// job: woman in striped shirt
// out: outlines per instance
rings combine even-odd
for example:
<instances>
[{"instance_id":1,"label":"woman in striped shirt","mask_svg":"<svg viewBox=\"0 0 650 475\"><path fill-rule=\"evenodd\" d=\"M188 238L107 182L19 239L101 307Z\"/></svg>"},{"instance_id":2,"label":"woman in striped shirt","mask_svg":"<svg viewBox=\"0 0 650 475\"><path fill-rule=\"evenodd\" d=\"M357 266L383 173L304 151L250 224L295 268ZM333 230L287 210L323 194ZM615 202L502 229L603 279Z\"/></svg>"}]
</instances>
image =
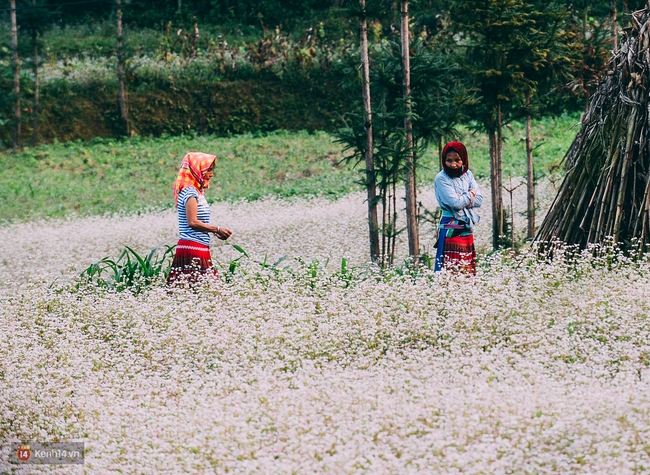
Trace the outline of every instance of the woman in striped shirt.
<instances>
[{"instance_id":1,"label":"woman in striped shirt","mask_svg":"<svg viewBox=\"0 0 650 475\"><path fill-rule=\"evenodd\" d=\"M190 152L183 159L174 187L174 193L178 211L179 239L175 255L167 281L169 285L181 279L191 282L196 282L201 275L217 275L212 263L209 248L211 232L220 239L225 240L233 233L227 228L210 224L210 208L204 196L204 190L209 187L209 183L213 176L216 157L205 153Z\"/></svg>"}]
</instances>

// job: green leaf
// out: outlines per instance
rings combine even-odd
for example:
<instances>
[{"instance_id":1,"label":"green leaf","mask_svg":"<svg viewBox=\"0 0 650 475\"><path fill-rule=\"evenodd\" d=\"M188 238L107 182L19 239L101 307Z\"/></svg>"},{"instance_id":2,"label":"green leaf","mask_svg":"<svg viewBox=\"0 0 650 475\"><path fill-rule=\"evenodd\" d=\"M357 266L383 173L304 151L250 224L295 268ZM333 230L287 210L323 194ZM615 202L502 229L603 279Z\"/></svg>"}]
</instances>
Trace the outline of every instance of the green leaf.
<instances>
[{"instance_id":1,"label":"green leaf","mask_svg":"<svg viewBox=\"0 0 650 475\"><path fill-rule=\"evenodd\" d=\"M244 255L244 256L249 257L249 256L245 250L241 247L239 245L233 244L229 244L239 252Z\"/></svg>"}]
</instances>

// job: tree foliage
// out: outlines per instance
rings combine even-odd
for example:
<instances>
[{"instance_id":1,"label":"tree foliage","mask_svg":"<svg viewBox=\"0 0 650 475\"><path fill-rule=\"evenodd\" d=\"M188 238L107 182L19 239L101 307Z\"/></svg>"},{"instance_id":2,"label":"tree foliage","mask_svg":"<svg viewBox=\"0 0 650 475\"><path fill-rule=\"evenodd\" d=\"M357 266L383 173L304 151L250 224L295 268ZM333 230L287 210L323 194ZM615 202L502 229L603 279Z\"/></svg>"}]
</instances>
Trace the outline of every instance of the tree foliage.
<instances>
[{"instance_id":1,"label":"tree foliage","mask_svg":"<svg viewBox=\"0 0 650 475\"><path fill-rule=\"evenodd\" d=\"M602 77L612 44L610 25L612 3L593 0L558 0L547 2L539 0L410 0L413 48L445 50L448 64L473 81L469 87L480 91L480 99L463 112L484 129L496 128L497 118L494 111L500 107L504 121L532 111L538 114L558 113L563 109L581 107ZM132 56L147 55L158 60L173 52L191 60L194 51L210 53L216 58L244 54L254 67L247 80L265 80L270 70L274 75L289 62L305 68L307 80L314 61L337 61L331 52L336 48L355 48L359 1L337 0L295 2L291 0L204 1L192 0L124 0L125 50ZM111 55L114 49L113 17L115 1L56 6L74 0L22 0L17 0L21 57L26 70L33 50L27 33L34 29L40 32L65 30L66 25L105 22L106 27L97 27L99 56ZM396 43L399 33L399 2L385 0L368 1L369 37L375 44ZM429 90L413 92L414 103L421 109L428 107L448 115L457 107L454 97L444 90L448 86L439 84ZM73 47L68 43L47 44L48 36L39 34L43 53L54 59L68 60L70 56L85 54L84 46ZM639 8L645 0L616 0L620 28L625 26L631 9ZM413 125L423 129L416 132L417 137L449 135L443 131L423 130L438 123L422 121ZM5 30L0 47L0 68L5 68L9 57L9 37ZM155 27L146 47L135 33L141 27ZM183 40L196 22L201 33L195 45ZM526 91L531 92L535 109L521 107ZM240 43L228 36L228 44L216 34L231 30ZM131 81L149 80L141 75L127 74ZM132 83L139 88L154 89L154 84ZM0 15L0 22L8 22L8 13ZM417 76L419 67L414 63L412 74ZM438 74L423 68L423 74ZM415 114L432 115L427 110ZM28 83L24 91L29 98ZM84 45L95 44L89 39Z\"/></svg>"},{"instance_id":2,"label":"tree foliage","mask_svg":"<svg viewBox=\"0 0 650 475\"><path fill-rule=\"evenodd\" d=\"M476 125L488 133L490 140L493 229L493 247L500 247L505 231L505 212L503 208L502 189L503 183L501 158L503 124L516 115L542 85L547 87L555 79L567 77L571 63L566 42L572 37L565 29L568 11L552 3L533 2L521 0L459 0L451 3L449 12L450 26L448 31L460 52L458 59L459 63L479 91L482 100L472 109ZM527 105L525 111L531 113Z\"/></svg>"},{"instance_id":3,"label":"tree foliage","mask_svg":"<svg viewBox=\"0 0 650 475\"><path fill-rule=\"evenodd\" d=\"M402 79L401 50L399 43L387 40L374 45L371 52L370 82L373 117L372 121L375 164L375 178L382 211L382 248L387 264L391 264L396 237L402 230L396 228L397 216L397 199L396 186L403 181L406 171L406 161L408 150L403 124L407 111L402 93ZM444 137L454 136L457 125L467 120L467 106L475 100L470 86L451 55L437 45L415 40L411 48L411 96L413 135L416 169L420 166L418 158L431 143L436 143ZM352 111L345 115L345 126L336 131L338 139L350 153L346 159L356 164L363 161L366 146L363 108L359 99ZM351 59L346 88L360 91L360 78L353 68L355 61Z\"/></svg>"}]
</instances>

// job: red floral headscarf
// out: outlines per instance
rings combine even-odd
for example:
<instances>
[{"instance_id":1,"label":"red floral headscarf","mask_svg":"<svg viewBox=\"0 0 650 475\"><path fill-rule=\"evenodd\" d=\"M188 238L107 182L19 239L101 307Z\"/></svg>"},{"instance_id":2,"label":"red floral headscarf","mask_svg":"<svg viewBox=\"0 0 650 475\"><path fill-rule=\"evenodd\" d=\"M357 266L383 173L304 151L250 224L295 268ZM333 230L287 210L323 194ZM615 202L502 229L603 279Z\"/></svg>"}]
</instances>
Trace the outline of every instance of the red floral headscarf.
<instances>
[{"instance_id":1,"label":"red floral headscarf","mask_svg":"<svg viewBox=\"0 0 650 475\"><path fill-rule=\"evenodd\" d=\"M216 156L198 152L190 152L185 155L182 161L178 175L174 185L174 194L175 200L177 203L179 193L186 187L191 186L195 188L202 194L204 189L208 188L209 184L204 182L203 177L203 173L211 167L216 162Z\"/></svg>"},{"instance_id":2,"label":"red floral headscarf","mask_svg":"<svg viewBox=\"0 0 650 475\"><path fill-rule=\"evenodd\" d=\"M449 175L449 171L445 164L445 160L446 154L452 151L456 152L460 157L462 161L463 165L461 175L465 174L469 168L468 154L465 146L460 142L448 142L443 149L441 157L441 166Z\"/></svg>"}]
</instances>

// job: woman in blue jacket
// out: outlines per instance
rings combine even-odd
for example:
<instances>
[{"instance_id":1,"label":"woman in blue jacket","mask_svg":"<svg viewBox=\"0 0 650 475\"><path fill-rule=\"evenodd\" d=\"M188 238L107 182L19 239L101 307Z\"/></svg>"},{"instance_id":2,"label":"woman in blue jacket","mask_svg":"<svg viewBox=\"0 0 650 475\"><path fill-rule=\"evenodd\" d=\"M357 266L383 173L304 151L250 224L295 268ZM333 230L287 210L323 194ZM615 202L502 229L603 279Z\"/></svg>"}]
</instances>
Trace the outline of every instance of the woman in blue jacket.
<instances>
[{"instance_id":1,"label":"woman in blue jacket","mask_svg":"<svg viewBox=\"0 0 650 475\"><path fill-rule=\"evenodd\" d=\"M478 186L469 167L468 155L465 146L459 142L450 142L444 148L442 154L442 169L436 177L434 183L436 199L442 210L442 217L439 227L439 232L435 265L435 271L440 271L443 267L474 274L476 273L476 255L473 234L473 226L479 222L480 217L476 211L482 204L483 199Z\"/></svg>"}]
</instances>

